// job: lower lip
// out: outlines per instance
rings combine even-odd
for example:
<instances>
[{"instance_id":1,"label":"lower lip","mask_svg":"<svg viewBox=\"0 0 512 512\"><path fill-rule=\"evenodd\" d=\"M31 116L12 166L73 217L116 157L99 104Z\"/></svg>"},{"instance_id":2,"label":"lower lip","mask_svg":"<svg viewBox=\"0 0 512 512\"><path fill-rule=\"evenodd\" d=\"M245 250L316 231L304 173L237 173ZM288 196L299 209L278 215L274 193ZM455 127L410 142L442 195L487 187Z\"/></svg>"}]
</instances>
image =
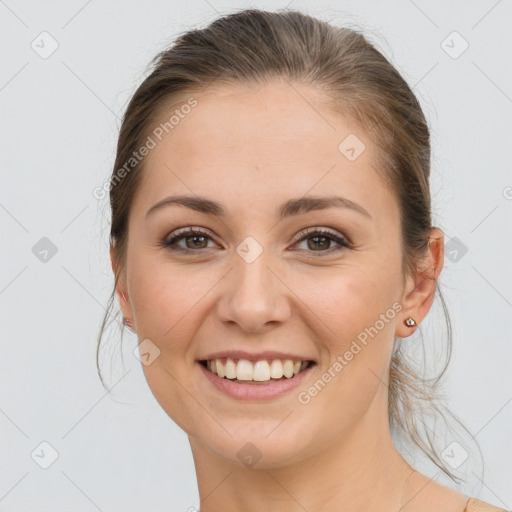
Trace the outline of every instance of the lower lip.
<instances>
[{"instance_id":1,"label":"lower lip","mask_svg":"<svg viewBox=\"0 0 512 512\"><path fill-rule=\"evenodd\" d=\"M205 377L220 391L233 398L238 400L255 401L263 401L275 399L284 395L300 385L302 381L306 378L315 365L310 366L298 374L291 378L276 381L270 384L240 384L229 379L220 377L209 370L200 363L198 363Z\"/></svg>"}]
</instances>

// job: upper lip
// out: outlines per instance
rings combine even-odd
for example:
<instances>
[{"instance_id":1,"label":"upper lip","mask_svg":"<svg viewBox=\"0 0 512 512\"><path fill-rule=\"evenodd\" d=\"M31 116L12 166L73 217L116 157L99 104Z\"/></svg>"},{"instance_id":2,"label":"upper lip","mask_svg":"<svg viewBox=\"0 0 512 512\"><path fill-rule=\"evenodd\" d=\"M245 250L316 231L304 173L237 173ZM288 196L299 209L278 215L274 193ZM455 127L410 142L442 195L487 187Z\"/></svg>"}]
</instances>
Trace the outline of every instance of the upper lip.
<instances>
[{"instance_id":1,"label":"upper lip","mask_svg":"<svg viewBox=\"0 0 512 512\"><path fill-rule=\"evenodd\" d=\"M200 361L218 359L226 358L239 359L245 359L250 361L269 360L279 359L284 360L290 359L296 361L314 361L314 359L296 354L285 353L277 351L266 351L255 353L251 353L241 350L227 350L223 351L219 351L205 356L198 359Z\"/></svg>"}]
</instances>

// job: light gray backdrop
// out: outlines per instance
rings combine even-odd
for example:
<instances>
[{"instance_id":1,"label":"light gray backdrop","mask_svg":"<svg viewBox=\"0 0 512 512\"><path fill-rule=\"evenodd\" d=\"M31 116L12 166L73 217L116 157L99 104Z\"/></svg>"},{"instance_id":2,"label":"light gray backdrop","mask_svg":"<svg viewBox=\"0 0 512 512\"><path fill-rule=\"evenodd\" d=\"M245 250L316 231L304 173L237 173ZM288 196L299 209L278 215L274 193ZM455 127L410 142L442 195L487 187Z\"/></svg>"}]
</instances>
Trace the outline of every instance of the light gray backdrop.
<instances>
[{"instance_id":1,"label":"light gray backdrop","mask_svg":"<svg viewBox=\"0 0 512 512\"><path fill-rule=\"evenodd\" d=\"M1 441L0 511L185 511L198 503L193 463L186 435L169 420L149 391L139 363L132 353L138 342L134 334L125 336L124 367L117 348L116 331L111 331L110 353L104 353L105 373L112 390L108 396L97 378L95 363L96 337L112 282L108 252L108 197L98 200L93 192L106 181L113 165L117 132L126 103L143 77L150 59L184 29L205 25L219 15L244 7L283 8L287 1L236 2L220 0L132 1L75 0L71 1L0 0L0 40L3 61L0 70L1 146L0 217L3 247L0 280L2 347L0 362L0 419ZM446 261L441 280L454 322L455 355L447 381L447 394L454 411L462 418L482 448L485 461L483 477L479 465L464 467L462 445L451 446L445 456L457 458L470 479L460 490L512 509L512 355L511 330L512 306L512 186L511 159L512 74L510 57L512 48L512 4L508 1L312 1L294 0L287 5L334 22L363 28L415 89L432 128L433 159L432 180L435 220L447 233ZM432 322L442 319L433 311Z\"/></svg>"}]
</instances>

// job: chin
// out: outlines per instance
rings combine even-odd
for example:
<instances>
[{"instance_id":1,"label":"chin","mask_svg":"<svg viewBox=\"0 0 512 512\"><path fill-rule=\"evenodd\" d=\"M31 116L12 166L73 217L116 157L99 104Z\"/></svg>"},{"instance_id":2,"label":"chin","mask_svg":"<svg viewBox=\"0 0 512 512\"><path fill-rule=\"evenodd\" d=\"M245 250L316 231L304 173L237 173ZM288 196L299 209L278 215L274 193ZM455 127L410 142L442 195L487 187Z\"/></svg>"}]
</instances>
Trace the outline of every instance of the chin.
<instances>
[{"instance_id":1,"label":"chin","mask_svg":"<svg viewBox=\"0 0 512 512\"><path fill-rule=\"evenodd\" d=\"M218 417L220 423L229 431L232 437L221 428L215 428L215 435L212 435L212 431L196 433L193 437L211 452L225 461L240 467L253 470L262 469L273 469L287 466L305 457L312 440L303 434L308 431L307 427L302 426L290 431L287 418L280 426L279 421L269 419L265 421L261 420L255 423L248 424L247 420L241 421L235 426L234 422L223 421Z\"/></svg>"}]
</instances>

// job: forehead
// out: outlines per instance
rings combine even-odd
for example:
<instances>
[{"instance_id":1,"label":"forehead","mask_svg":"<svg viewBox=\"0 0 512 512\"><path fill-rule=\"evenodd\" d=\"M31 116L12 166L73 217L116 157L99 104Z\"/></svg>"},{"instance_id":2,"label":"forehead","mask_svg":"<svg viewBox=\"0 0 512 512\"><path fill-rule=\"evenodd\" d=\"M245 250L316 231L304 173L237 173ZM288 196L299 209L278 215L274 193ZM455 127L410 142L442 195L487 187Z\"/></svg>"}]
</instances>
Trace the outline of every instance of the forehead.
<instances>
[{"instance_id":1,"label":"forehead","mask_svg":"<svg viewBox=\"0 0 512 512\"><path fill-rule=\"evenodd\" d=\"M175 135L180 139L174 150L191 158L215 157L216 161L231 161L235 158L248 161L256 156L261 161L268 163L298 160L305 153L309 159L318 158L320 151L311 151L321 143L321 151L328 150L327 158L338 153L337 140L348 129L356 129L349 122L330 112L325 106L326 98L314 88L282 81L275 81L262 85L221 85L197 96L197 106L186 116L169 136Z\"/></svg>"},{"instance_id":2,"label":"forehead","mask_svg":"<svg viewBox=\"0 0 512 512\"><path fill-rule=\"evenodd\" d=\"M203 196L213 196L221 202L245 201L248 195L261 201L280 201L306 195L309 191L315 195L341 194L363 204L369 210L389 206L391 193L380 180L374 166L375 157L373 144L356 122L329 109L327 99L319 90L303 85L276 81L263 85L221 85L204 92L190 95L197 101L196 106L188 110L147 156L144 163L143 198L152 204L170 193L193 193ZM179 106L174 105L172 109L162 112L155 124L164 123ZM347 146L355 147L356 157L347 158Z\"/></svg>"}]
</instances>

